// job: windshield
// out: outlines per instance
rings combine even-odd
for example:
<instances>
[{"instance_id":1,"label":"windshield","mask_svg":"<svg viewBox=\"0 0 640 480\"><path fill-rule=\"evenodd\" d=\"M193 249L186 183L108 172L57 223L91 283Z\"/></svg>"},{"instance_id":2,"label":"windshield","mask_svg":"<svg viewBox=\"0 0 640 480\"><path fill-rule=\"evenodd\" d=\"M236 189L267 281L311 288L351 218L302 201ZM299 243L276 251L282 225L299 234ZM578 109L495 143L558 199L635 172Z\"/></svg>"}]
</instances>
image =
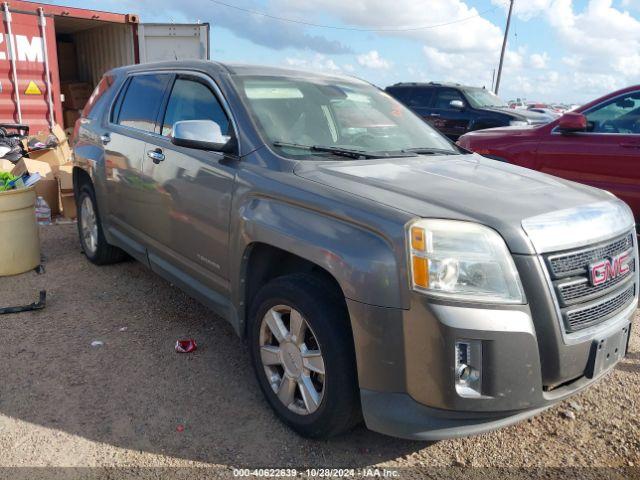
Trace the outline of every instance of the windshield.
<instances>
[{"instance_id":1,"label":"windshield","mask_svg":"<svg viewBox=\"0 0 640 480\"><path fill-rule=\"evenodd\" d=\"M493 107L509 107L506 103L496 95L488 90L482 89L466 89L465 93L469 101L474 108Z\"/></svg>"},{"instance_id":2,"label":"windshield","mask_svg":"<svg viewBox=\"0 0 640 480\"><path fill-rule=\"evenodd\" d=\"M432 150L450 154L459 152L450 142L401 104L385 93L367 84L354 81L320 78L245 76L238 75L233 78L265 140L286 156L334 155L348 150L386 156L401 155L412 150L428 153Z\"/></svg>"}]
</instances>

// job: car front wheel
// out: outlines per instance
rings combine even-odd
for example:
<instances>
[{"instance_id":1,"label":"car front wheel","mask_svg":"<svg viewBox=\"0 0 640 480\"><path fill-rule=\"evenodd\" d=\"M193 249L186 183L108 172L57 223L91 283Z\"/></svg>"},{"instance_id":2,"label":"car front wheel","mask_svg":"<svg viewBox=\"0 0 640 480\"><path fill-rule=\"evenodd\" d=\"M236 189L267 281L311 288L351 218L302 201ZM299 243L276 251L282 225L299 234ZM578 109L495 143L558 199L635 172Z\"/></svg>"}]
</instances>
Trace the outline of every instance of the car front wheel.
<instances>
[{"instance_id":1,"label":"car front wheel","mask_svg":"<svg viewBox=\"0 0 640 480\"><path fill-rule=\"evenodd\" d=\"M327 438L347 431L360 421L359 399L353 342L344 301L327 282L310 274L297 274L276 278L262 288L253 303L249 336L252 362L262 390L271 406L282 420L301 435L312 438Z\"/></svg>"}]
</instances>

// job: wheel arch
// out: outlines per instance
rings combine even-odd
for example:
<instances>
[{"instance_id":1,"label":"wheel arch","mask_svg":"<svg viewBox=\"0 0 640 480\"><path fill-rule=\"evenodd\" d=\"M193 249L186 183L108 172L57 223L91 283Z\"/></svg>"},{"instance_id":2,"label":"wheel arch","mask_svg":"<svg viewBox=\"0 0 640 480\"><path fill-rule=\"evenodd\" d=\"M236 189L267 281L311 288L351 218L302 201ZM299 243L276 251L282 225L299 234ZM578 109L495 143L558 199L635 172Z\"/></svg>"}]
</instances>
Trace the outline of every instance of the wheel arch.
<instances>
[{"instance_id":1,"label":"wheel arch","mask_svg":"<svg viewBox=\"0 0 640 480\"><path fill-rule=\"evenodd\" d=\"M369 304L390 307L402 307L408 300L402 296L401 275L395 253L389 241L380 234L324 213L269 199L254 200L242 210L237 229L231 240L237 251L231 257L231 287L237 312L237 332L243 336L251 300L261 285L272 278L289 273L300 272L313 272L325 278L335 286L343 298Z\"/></svg>"}]
</instances>

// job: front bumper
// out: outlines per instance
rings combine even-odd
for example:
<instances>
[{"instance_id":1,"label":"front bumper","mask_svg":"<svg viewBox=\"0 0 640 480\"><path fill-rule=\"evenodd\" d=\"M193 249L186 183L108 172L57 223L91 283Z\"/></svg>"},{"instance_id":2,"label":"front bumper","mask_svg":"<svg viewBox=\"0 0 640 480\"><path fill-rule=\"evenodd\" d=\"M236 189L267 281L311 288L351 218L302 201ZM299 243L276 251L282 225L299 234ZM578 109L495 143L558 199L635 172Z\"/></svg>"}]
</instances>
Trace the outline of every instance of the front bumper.
<instances>
[{"instance_id":1,"label":"front bumper","mask_svg":"<svg viewBox=\"0 0 640 480\"><path fill-rule=\"evenodd\" d=\"M409 439L434 440L477 434L512 424L534 415L591 384L598 379L585 376L593 340L565 347L571 358L571 376L561 384L546 385L541 362L541 353L535 326L529 306L525 305L497 309L479 305L436 304L417 294L412 296L411 309L405 310L372 306L348 300L348 306L351 317L355 344L363 415L368 428L381 433ZM482 344L482 396L473 398L460 396L455 389L455 342L462 339L479 340ZM631 323L632 311L597 333L604 336Z\"/></svg>"}]
</instances>

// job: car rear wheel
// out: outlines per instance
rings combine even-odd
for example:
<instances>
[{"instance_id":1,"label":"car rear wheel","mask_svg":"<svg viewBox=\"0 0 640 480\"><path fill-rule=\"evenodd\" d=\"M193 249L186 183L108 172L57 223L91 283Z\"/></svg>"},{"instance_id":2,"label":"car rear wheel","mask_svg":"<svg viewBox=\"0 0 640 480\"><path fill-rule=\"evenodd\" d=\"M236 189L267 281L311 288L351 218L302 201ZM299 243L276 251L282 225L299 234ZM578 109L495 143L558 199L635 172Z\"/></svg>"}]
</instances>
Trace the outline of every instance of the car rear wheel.
<instances>
[{"instance_id":1,"label":"car rear wheel","mask_svg":"<svg viewBox=\"0 0 640 480\"><path fill-rule=\"evenodd\" d=\"M313 438L327 438L347 431L361 420L353 342L344 300L338 296L328 283L310 274L295 274L274 279L262 288L253 302L249 337L252 361L261 388L267 400L280 418L300 435Z\"/></svg>"},{"instance_id":2,"label":"car rear wheel","mask_svg":"<svg viewBox=\"0 0 640 480\"><path fill-rule=\"evenodd\" d=\"M127 256L123 251L107 242L104 236L93 188L90 184L85 183L81 186L78 198L78 216L77 223L80 241L82 247L85 255L91 262L98 265L102 265L114 263L124 260Z\"/></svg>"}]
</instances>

